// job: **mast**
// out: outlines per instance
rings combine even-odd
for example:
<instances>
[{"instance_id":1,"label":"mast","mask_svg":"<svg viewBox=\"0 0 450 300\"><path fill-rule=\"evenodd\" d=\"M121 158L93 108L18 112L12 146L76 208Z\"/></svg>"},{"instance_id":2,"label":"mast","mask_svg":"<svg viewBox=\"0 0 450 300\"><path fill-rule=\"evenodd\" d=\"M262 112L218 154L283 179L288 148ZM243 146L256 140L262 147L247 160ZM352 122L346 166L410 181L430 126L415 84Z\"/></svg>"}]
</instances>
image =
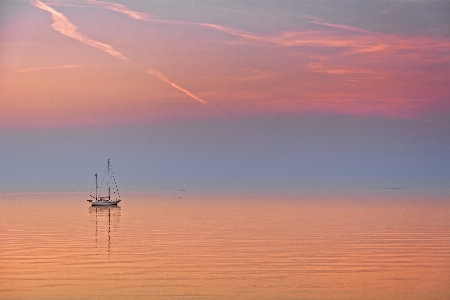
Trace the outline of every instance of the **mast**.
<instances>
[{"instance_id":1,"label":"mast","mask_svg":"<svg viewBox=\"0 0 450 300\"><path fill-rule=\"evenodd\" d=\"M98 188L97 177L97 173L95 173L96 187L96 197L95 198L97 202L97 194Z\"/></svg>"},{"instance_id":2,"label":"mast","mask_svg":"<svg viewBox=\"0 0 450 300\"><path fill-rule=\"evenodd\" d=\"M108 182L107 180L108 188L108 199L111 200L110 191L110 182L109 184L110 178L110 159L108 159Z\"/></svg>"}]
</instances>

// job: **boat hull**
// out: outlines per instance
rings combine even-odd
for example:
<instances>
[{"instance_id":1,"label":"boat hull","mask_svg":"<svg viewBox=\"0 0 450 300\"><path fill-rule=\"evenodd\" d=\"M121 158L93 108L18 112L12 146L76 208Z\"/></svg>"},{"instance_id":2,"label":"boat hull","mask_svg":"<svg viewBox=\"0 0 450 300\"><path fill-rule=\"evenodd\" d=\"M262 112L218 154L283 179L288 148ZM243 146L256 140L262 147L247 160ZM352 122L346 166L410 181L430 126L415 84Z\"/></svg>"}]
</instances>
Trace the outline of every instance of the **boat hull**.
<instances>
[{"instance_id":1,"label":"boat hull","mask_svg":"<svg viewBox=\"0 0 450 300\"><path fill-rule=\"evenodd\" d=\"M120 200L112 201L107 201L109 200L103 201L91 201L91 205L94 206L111 206L116 205L122 200L118 199Z\"/></svg>"}]
</instances>

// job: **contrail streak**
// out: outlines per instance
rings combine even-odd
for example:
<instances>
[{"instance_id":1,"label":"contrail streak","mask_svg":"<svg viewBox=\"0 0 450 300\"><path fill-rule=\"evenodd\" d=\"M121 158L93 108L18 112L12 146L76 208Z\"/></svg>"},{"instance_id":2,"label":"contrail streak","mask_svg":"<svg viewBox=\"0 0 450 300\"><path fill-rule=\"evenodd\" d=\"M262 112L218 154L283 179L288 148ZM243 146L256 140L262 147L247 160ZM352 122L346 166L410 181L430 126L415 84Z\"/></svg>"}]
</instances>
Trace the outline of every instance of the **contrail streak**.
<instances>
[{"instance_id":1,"label":"contrail streak","mask_svg":"<svg viewBox=\"0 0 450 300\"><path fill-rule=\"evenodd\" d=\"M203 104L208 104L207 102L201 99L193 94L187 90L183 88L168 80L169 79L159 72L155 70L150 69L146 71L148 72L147 73L167 83L176 89L180 90L181 91L193 99Z\"/></svg>"},{"instance_id":2,"label":"contrail streak","mask_svg":"<svg viewBox=\"0 0 450 300\"><path fill-rule=\"evenodd\" d=\"M124 60L127 59L121 53L117 51L110 45L106 44L93 40L86 36L78 32L78 27L73 24L65 15L57 11L38 0L32 0L31 4L36 7L51 13L53 21L52 28L62 34L79 41L88 45L99 49L117 58Z\"/></svg>"},{"instance_id":3,"label":"contrail streak","mask_svg":"<svg viewBox=\"0 0 450 300\"><path fill-rule=\"evenodd\" d=\"M165 76L156 70L150 69L146 72L156 78L161 80L184 93L191 98L199 102L204 105L206 105L216 112L219 115L225 119L230 123L237 128L238 128L236 124L232 122L232 120L217 109L216 107L209 103L201 99L193 94L187 90L179 86L172 82Z\"/></svg>"}]
</instances>

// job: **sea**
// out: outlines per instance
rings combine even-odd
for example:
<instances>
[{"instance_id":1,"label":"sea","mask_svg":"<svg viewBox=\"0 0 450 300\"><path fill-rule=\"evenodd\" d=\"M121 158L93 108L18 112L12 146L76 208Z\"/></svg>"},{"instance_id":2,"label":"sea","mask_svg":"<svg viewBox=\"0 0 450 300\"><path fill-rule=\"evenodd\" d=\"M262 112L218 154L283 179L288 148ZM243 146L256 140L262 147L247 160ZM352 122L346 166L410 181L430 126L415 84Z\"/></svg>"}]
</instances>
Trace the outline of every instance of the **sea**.
<instances>
[{"instance_id":1,"label":"sea","mask_svg":"<svg viewBox=\"0 0 450 300\"><path fill-rule=\"evenodd\" d=\"M185 191L167 191L163 192L129 192L122 195L122 202L116 207L90 207L86 193L3 193L0 197L0 299L285 299L409 299L450 299L450 198L443 196L397 195L395 191L362 195L297 195L195 192Z\"/></svg>"}]
</instances>

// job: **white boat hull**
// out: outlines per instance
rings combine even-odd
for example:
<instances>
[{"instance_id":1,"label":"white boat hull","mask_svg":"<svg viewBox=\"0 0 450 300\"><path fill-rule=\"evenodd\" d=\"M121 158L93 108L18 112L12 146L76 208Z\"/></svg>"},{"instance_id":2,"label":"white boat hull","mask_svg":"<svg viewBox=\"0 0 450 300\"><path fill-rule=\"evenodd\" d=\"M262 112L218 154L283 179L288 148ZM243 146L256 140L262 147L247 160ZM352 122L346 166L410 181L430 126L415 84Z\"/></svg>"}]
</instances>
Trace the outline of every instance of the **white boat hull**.
<instances>
[{"instance_id":1,"label":"white boat hull","mask_svg":"<svg viewBox=\"0 0 450 300\"><path fill-rule=\"evenodd\" d=\"M91 204L93 206L110 206L117 205L121 200L119 199L115 201L107 200L96 201L88 200Z\"/></svg>"}]
</instances>

